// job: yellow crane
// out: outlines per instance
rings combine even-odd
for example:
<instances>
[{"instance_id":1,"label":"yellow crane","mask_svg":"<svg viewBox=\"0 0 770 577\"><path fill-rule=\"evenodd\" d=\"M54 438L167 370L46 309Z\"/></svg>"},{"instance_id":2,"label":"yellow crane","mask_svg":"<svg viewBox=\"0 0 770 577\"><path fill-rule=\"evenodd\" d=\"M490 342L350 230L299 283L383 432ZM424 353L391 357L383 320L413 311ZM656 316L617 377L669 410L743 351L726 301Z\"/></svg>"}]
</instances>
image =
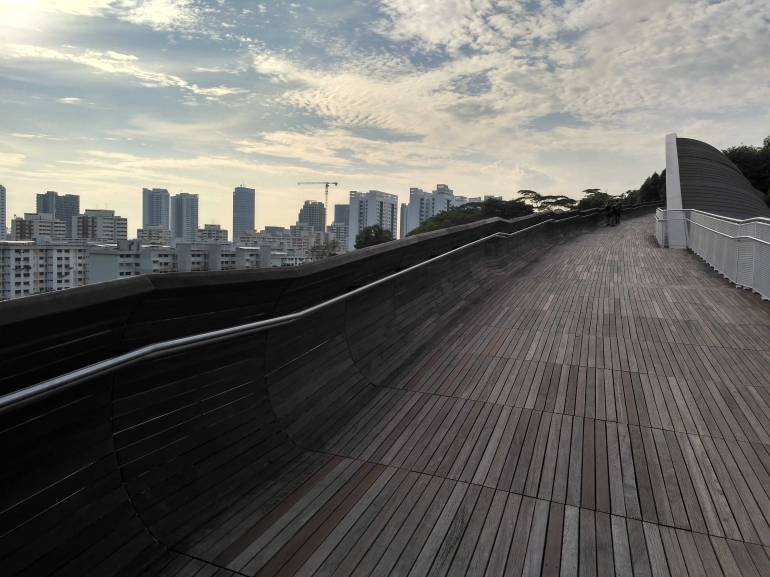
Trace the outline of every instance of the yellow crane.
<instances>
[{"instance_id":1,"label":"yellow crane","mask_svg":"<svg viewBox=\"0 0 770 577\"><path fill-rule=\"evenodd\" d=\"M329 185L333 184L334 186L338 186L338 182L331 182L324 181L320 182L298 182L298 185L321 185L321 184L325 185L325 201L324 206L325 214L328 214L329 208L328 195ZM324 229L327 224L325 220L324 225Z\"/></svg>"}]
</instances>

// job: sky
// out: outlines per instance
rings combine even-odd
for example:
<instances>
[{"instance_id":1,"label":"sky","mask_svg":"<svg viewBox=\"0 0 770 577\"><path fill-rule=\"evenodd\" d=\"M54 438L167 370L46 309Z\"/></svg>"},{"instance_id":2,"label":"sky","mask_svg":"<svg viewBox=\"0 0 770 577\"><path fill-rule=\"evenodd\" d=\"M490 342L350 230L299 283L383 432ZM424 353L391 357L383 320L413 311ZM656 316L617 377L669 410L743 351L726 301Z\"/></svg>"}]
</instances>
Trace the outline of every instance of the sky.
<instances>
[{"instance_id":1,"label":"sky","mask_svg":"<svg viewBox=\"0 0 770 577\"><path fill-rule=\"evenodd\" d=\"M48 190L81 195L81 208L110 208L129 219L129 232L141 226L141 188L161 187L200 195L199 222L232 226L231 190L242 183L257 190L257 227L293 224L304 200L323 200L323 186L297 186L298 181L339 181L330 191L330 203L345 203L350 190L383 190L407 203L410 186L431 190L443 182L465 197L492 194L514 199L519 188L580 198L582 189L601 188L615 194L639 187L646 176L665 167L664 143L666 133L703 140L720 148L740 144L759 144L770 132L770 0L681 1L673 0L310 0L305 2L202 0L0 0L0 183L8 187L7 215L35 211L35 194Z\"/></svg>"}]
</instances>

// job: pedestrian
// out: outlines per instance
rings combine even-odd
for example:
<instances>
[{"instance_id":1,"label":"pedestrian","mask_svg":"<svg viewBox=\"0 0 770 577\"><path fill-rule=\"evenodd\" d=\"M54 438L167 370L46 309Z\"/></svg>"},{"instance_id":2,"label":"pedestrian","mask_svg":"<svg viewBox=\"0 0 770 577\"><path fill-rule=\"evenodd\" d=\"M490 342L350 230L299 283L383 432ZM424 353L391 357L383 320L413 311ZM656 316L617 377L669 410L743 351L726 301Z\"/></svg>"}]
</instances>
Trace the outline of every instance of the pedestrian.
<instances>
[{"instance_id":1,"label":"pedestrian","mask_svg":"<svg viewBox=\"0 0 770 577\"><path fill-rule=\"evenodd\" d=\"M605 207L605 211L607 219L606 226L611 226L612 224L612 207L610 203L608 202Z\"/></svg>"},{"instance_id":2,"label":"pedestrian","mask_svg":"<svg viewBox=\"0 0 770 577\"><path fill-rule=\"evenodd\" d=\"M618 204L617 209L618 207L617 216L617 224L620 224L620 222L623 210L623 206L622 202L618 202Z\"/></svg>"}]
</instances>

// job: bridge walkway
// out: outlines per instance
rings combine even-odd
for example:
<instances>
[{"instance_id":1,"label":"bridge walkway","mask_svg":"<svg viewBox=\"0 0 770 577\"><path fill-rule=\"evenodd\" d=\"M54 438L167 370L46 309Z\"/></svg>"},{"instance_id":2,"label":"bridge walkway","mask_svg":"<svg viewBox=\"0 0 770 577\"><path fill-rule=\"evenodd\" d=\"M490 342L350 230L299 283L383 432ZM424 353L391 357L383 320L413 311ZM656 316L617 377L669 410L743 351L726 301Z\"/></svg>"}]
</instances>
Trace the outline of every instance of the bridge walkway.
<instances>
[{"instance_id":1,"label":"bridge walkway","mask_svg":"<svg viewBox=\"0 0 770 577\"><path fill-rule=\"evenodd\" d=\"M695 575L770 575L770 322L770 308L748 292L734 289L692 253L660 249L654 239L650 217L585 234L552 249L501 281L476 306L456 309L453 326L382 383L378 392L324 445L283 457L272 480L243 497L242 514L223 518L215 530L188 534L180 546L189 556L170 552L147 567L148 573L201 575L196 555L244 575Z\"/></svg>"}]
</instances>

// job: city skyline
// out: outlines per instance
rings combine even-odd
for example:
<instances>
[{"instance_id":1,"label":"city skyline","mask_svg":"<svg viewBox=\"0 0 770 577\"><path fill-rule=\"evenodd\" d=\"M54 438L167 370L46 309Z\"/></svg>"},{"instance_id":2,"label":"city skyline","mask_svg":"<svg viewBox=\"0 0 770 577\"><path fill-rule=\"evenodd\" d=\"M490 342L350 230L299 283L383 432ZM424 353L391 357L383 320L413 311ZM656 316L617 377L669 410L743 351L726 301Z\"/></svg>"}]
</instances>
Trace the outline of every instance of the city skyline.
<instances>
[{"instance_id":1,"label":"city skyline","mask_svg":"<svg viewBox=\"0 0 770 577\"><path fill-rule=\"evenodd\" d=\"M138 226L141 208L134 202L135 191L149 185L201 196L201 221L228 224L232 184L243 182L257 191L257 226L290 221L304 200L323 200L323 191L296 186L299 181L334 180L342 185L330 191L329 205L346 201L347 191L377 189L399 194L401 203L409 187L449 181L459 196L498 195L511 199L519 188L576 197L582 189L598 187L614 194L638 187L648 175L663 168L662 135L673 132L706 140L721 148L739 143L760 144L769 123L770 86L764 81L769 69L768 4L736 0L707 3L688 1L525 3L496 3L471 0L420 3L415 0L275 2L140 0L119 3L99 0L21 2L1 0L7 23L0 49L0 98L4 113L0 119L0 180L8 189L8 215L32 210L26 199L49 188L82 197L83 206L114 209Z\"/></svg>"},{"instance_id":2,"label":"city skyline","mask_svg":"<svg viewBox=\"0 0 770 577\"><path fill-rule=\"evenodd\" d=\"M172 227L173 199L181 195L185 197L197 196L196 208L198 228L202 228L205 224L217 224L226 228L234 223L233 220L236 213L236 207L231 199L230 215L224 217L221 222L206 222L200 216L202 205L200 195L192 195L186 192L171 194L168 189L143 187L141 191L141 199L137 201L140 207L139 225L134 226L128 218L129 238L134 238L131 231L148 228L164 228L170 231ZM60 200L64 197L76 197L78 202L83 205L81 213L87 210L105 210L97 206L87 209L81 194L65 194L50 190L45 193L36 193L36 210L26 210L19 214L6 211L8 224L15 217L22 217L26 214L44 212L39 209L42 198L50 198L49 203L58 195ZM350 193L360 192L351 190L345 193L347 202L329 203L332 209L324 206L322 210L325 214L333 214L334 218L329 217L326 224L330 225L337 220L337 214L349 214L349 207ZM298 216L286 223L279 223L268 216L264 218L265 224L258 227L255 219L255 230L278 226L288 227L292 223L299 223ZM319 204L323 206L323 201L305 199L298 207L299 215L310 204ZM250 192L254 190L243 186L236 186L232 195L240 191ZM443 183L435 185L440 192L442 187L447 187ZM164 201L169 204L165 209L160 209ZM398 204L402 202L398 194L391 194L398 198ZM410 191L421 190L410 186ZM450 195L454 193L451 189L447 189ZM236 233L235 226L230 231ZM409 201L409 195L406 195L407 201L407 205ZM5 186L1 191L6 194ZM254 193L255 200L258 195ZM131 212L130 209L124 212ZM346 218L344 222L349 222ZM398 229L400 233L400 223Z\"/></svg>"}]
</instances>

